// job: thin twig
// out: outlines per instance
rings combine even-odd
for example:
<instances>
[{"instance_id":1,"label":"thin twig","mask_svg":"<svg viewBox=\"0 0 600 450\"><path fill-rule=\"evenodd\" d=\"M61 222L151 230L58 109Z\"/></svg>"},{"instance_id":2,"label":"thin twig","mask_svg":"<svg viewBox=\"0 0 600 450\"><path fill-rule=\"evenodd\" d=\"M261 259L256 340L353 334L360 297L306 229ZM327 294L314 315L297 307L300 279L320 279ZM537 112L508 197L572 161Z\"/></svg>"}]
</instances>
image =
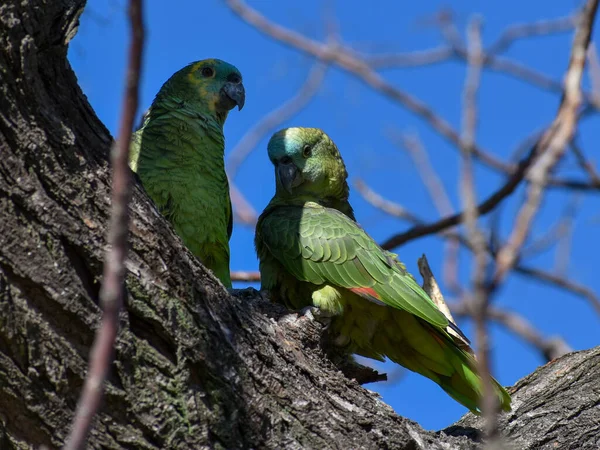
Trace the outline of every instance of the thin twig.
<instances>
[{"instance_id":1,"label":"thin twig","mask_svg":"<svg viewBox=\"0 0 600 450\"><path fill-rule=\"evenodd\" d=\"M548 362L573 350L561 337L551 338L546 338L539 332L535 328L532 324L523 317L515 312L504 310L494 306L489 306L487 314L488 318L500 324L514 334L520 337L539 351ZM449 303L450 310L459 318L472 318L472 312L469 303L465 301L455 303Z\"/></svg>"},{"instance_id":2,"label":"thin twig","mask_svg":"<svg viewBox=\"0 0 600 450\"><path fill-rule=\"evenodd\" d=\"M438 175L433 168L430 161L427 153L422 142L416 134L410 134L391 131L390 138L401 148L407 150L419 175L425 186L434 205L441 216L446 216L452 213L454 209L445 188Z\"/></svg>"},{"instance_id":3,"label":"thin twig","mask_svg":"<svg viewBox=\"0 0 600 450\"><path fill-rule=\"evenodd\" d=\"M464 43L456 25L454 11L448 7L442 7L436 14L432 22L436 24L445 40L454 48L464 48Z\"/></svg>"},{"instance_id":4,"label":"thin twig","mask_svg":"<svg viewBox=\"0 0 600 450\"><path fill-rule=\"evenodd\" d=\"M594 42L590 42L588 49L588 70L592 88L592 93L593 101L600 109L600 58L599 58L596 46Z\"/></svg>"},{"instance_id":5,"label":"thin twig","mask_svg":"<svg viewBox=\"0 0 600 450\"><path fill-rule=\"evenodd\" d=\"M530 84L552 92L562 93L563 87L561 82L531 68L523 64L505 57L487 55L483 58L485 67L491 70L511 76Z\"/></svg>"},{"instance_id":6,"label":"thin twig","mask_svg":"<svg viewBox=\"0 0 600 450\"><path fill-rule=\"evenodd\" d=\"M230 195L235 219L237 222L247 226L254 227L258 219L258 214L254 208L234 183L230 179Z\"/></svg>"},{"instance_id":7,"label":"thin twig","mask_svg":"<svg viewBox=\"0 0 600 450\"><path fill-rule=\"evenodd\" d=\"M530 150L528 155L518 164L517 168L501 187L477 206L477 214L480 216L487 214L496 208L502 201L513 193L525 176L527 169L533 160L537 152L538 141ZM416 225L405 232L397 234L391 237L382 244L383 248L390 250L414 239L439 232L459 224L463 222L464 213L460 212L444 218L432 223Z\"/></svg>"},{"instance_id":8,"label":"thin twig","mask_svg":"<svg viewBox=\"0 0 600 450\"><path fill-rule=\"evenodd\" d=\"M100 405L105 381L113 355L113 346L118 330L118 314L122 306L125 271L125 261L127 254L128 225L129 221L128 205L131 194L130 183L130 171L128 164L129 146L136 113L138 108L138 94L143 52L144 30L141 0L130 0L128 13L130 20L132 38L129 49L125 96L123 100L122 115L118 138L111 154L113 172L112 183L112 209L108 240L109 248L104 266L103 280L100 292L100 299L103 311L102 321L98 330L91 350L89 367L82 393L79 400L70 435L65 444L65 450L74 450L83 448L94 417Z\"/></svg>"},{"instance_id":9,"label":"thin twig","mask_svg":"<svg viewBox=\"0 0 600 450\"><path fill-rule=\"evenodd\" d=\"M486 434L489 439L495 439L498 430L496 413L498 400L493 388L491 375L489 335L487 331L487 314L489 303L489 292L486 285L486 276L489 260L485 238L478 224L478 215L477 200L472 159L472 146L474 142L478 119L477 96L480 84L482 63L483 59L482 54L481 19L476 17L470 21L467 32L468 52L468 64L463 97L462 140L463 144L461 148L462 160L462 166L460 180L460 189L464 212L464 220L468 239L474 252L474 261L472 273L473 293L472 297L473 315L475 323L479 374L482 380L483 395L480 407L486 420Z\"/></svg>"},{"instance_id":10,"label":"thin twig","mask_svg":"<svg viewBox=\"0 0 600 450\"><path fill-rule=\"evenodd\" d=\"M571 252L573 236L573 220L569 221L564 222L562 237L561 235L557 240L557 244L555 252L554 261L555 261L553 271L559 275L566 275L568 272L569 266L571 259Z\"/></svg>"},{"instance_id":11,"label":"thin twig","mask_svg":"<svg viewBox=\"0 0 600 450\"><path fill-rule=\"evenodd\" d=\"M479 204L477 211L480 216L485 215L492 211L506 198L511 195L527 175L527 171L541 149L545 147L549 137L554 136L556 124L552 124L540 138L532 145L527 154L518 164L502 186ZM420 222L406 231L393 235L381 244L383 248L390 250L412 240L442 231L462 223L463 211L430 223ZM600 190L600 184L593 181L589 183L582 181L549 178L547 187L560 187L582 192Z\"/></svg>"},{"instance_id":12,"label":"thin twig","mask_svg":"<svg viewBox=\"0 0 600 450\"><path fill-rule=\"evenodd\" d=\"M367 55L363 57L367 64L374 69L379 70L397 68L423 66L435 64L447 61L454 56L454 51L452 47L448 46L443 46L425 50L402 53L398 53L374 55Z\"/></svg>"},{"instance_id":13,"label":"thin twig","mask_svg":"<svg viewBox=\"0 0 600 450\"><path fill-rule=\"evenodd\" d=\"M530 170L528 176L530 182L527 193L527 199L518 214L513 231L506 244L498 253L496 260L496 270L494 276L494 283L499 284L517 261L520 250L527 237L534 218L541 204L547 182L548 175L562 157L577 128L578 109L582 101L582 95L580 87L595 16L598 5L598 0L588 0L580 16L571 52L569 65L565 77L565 92L552 129L543 139L545 145L541 147L540 156Z\"/></svg>"},{"instance_id":14,"label":"thin twig","mask_svg":"<svg viewBox=\"0 0 600 450\"><path fill-rule=\"evenodd\" d=\"M499 38L487 48L486 53L491 54L497 54L506 51L515 41L531 37L567 32L571 31L575 27L577 15L571 15L565 17L547 20L542 20L534 23L518 24L513 25L503 31Z\"/></svg>"},{"instance_id":15,"label":"thin twig","mask_svg":"<svg viewBox=\"0 0 600 450\"><path fill-rule=\"evenodd\" d=\"M563 211L560 218L556 224L540 237L539 237L530 244L524 247L521 252L521 259L539 254L556 245L568 232L576 218L579 207L581 197L574 193L572 200L568 202Z\"/></svg>"},{"instance_id":16,"label":"thin twig","mask_svg":"<svg viewBox=\"0 0 600 450\"><path fill-rule=\"evenodd\" d=\"M447 216L453 214L454 210L448 194L438 175L431 164L426 150L423 144L416 134L410 135L402 133L393 133L391 138L408 151L420 177L426 188L433 203L441 217ZM444 281L451 291L458 295L462 290L458 278L458 267L459 241L455 239L448 239L445 246L445 254L442 272Z\"/></svg>"},{"instance_id":17,"label":"thin twig","mask_svg":"<svg viewBox=\"0 0 600 450\"><path fill-rule=\"evenodd\" d=\"M600 176L591 161L588 160L583 153L583 151L574 139L571 143L571 148L575 156L580 167L585 171L592 182L600 186Z\"/></svg>"},{"instance_id":18,"label":"thin twig","mask_svg":"<svg viewBox=\"0 0 600 450\"><path fill-rule=\"evenodd\" d=\"M387 200L374 191L361 179L358 178L354 180L353 184L355 188L367 202L386 213L394 217L406 220L412 223L419 223L420 219L400 205L396 203Z\"/></svg>"},{"instance_id":19,"label":"thin twig","mask_svg":"<svg viewBox=\"0 0 600 450\"><path fill-rule=\"evenodd\" d=\"M260 282L260 273L257 271L232 271L230 275L232 281L245 282Z\"/></svg>"},{"instance_id":20,"label":"thin twig","mask_svg":"<svg viewBox=\"0 0 600 450\"><path fill-rule=\"evenodd\" d=\"M574 294L587 299L596 312L600 315L600 297L594 293L591 289L587 287L565 278L558 274L554 274L537 269L521 265L517 265L514 269L515 272L519 274L524 275L551 285L567 290Z\"/></svg>"}]
</instances>

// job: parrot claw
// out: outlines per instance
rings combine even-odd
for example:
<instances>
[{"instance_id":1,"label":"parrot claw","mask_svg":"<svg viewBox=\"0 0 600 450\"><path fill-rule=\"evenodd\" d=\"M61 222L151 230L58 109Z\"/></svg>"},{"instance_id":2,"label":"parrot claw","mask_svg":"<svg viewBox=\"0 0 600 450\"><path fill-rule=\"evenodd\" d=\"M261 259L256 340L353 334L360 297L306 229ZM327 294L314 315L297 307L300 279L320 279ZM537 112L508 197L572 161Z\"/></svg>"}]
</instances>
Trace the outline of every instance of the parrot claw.
<instances>
[{"instance_id":1,"label":"parrot claw","mask_svg":"<svg viewBox=\"0 0 600 450\"><path fill-rule=\"evenodd\" d=\"M324 311L317 307L311 306L304 308L300 311L302 315L310 319L315 320L320 323L327 327L328 327L331 321L332 315Z\"/></svg>"},{"instance_id":2,"label":"parrot claw","mask_svg":"<svg viewBox=\"0 0 600 450\"><path fill-rule=\"evenodd\" d=\"M309 320L310 321L315 321L320 323L326 328L328 327L331 321L332 316L324 312L317 307L312 306L308 306L299 310L294 311L282 317L279 321L290 322L296 322Z\"/></svg>"}]
</instances>

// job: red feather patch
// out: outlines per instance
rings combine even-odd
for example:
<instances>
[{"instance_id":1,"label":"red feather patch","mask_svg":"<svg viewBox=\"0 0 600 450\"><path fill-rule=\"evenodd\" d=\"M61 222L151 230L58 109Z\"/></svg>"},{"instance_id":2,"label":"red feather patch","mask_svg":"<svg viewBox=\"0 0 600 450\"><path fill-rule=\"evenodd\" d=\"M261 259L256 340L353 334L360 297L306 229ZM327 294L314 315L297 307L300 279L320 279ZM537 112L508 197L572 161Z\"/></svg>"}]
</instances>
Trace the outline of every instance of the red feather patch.
<instances>
[{"instance_id":1,"label":"red feather patch","mask_svg":"<svg viewBox=\"0 0 600 450\"><path fill-rule=\"evenodd\" d=\"M361 296L366 295L370 296L376 299L380 299L380 297L376 291L372 288L368 287L357 287L355 288L350 288L350 292L351 291Z\"/></svg>"}]
</instances>

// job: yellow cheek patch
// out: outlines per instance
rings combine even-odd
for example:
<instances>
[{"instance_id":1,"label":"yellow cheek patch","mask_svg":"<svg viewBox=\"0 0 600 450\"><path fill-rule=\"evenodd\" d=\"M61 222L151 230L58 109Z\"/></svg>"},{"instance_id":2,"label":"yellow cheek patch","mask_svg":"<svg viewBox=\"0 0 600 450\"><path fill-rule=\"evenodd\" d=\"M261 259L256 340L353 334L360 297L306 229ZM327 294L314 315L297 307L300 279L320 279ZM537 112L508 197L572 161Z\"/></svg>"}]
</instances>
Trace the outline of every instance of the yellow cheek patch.
<instances>
[{"instance_id":1,"label":"yellow cheek patch","mask_svg":"<svg viewBox=\"0 0 600 450\"><path fill-rule=\"evenodd\" d=\"M205 100L206 105L211 112L216 112L216 105L219 100L219 95L213 91L211 91L207 88L214 82L214 77L209 78L205 78L198 75L198 70L206 64L215 64L215 59L208 59L196 63L191 66L190 71L187 76L187 79L191 86L195 86L199 97Z\"/></svg>"},{"instance_id":2,"label":"yellow cheek patch","mask_svg":"<svg viewBox=\"0 0 600 450\"><path fill-rule=\"evenodd\" d=\"M198 86L198 91L201 98L205 99L205 103L209 110L209 111L214 112L216 111L216 105L219 100L219 95L212 92L208 92L205 85Z\"/></svg>"}]
</instances>

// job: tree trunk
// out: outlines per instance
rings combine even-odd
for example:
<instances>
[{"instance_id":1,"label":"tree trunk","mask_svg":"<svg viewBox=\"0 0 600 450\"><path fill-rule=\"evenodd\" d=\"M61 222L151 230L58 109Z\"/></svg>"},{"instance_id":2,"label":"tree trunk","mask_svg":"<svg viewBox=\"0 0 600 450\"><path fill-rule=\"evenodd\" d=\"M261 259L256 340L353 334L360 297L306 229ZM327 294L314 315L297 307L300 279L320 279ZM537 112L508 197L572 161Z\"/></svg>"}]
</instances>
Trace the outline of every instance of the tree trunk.
<instances>
[{"instance_id":1,"label":"tree trunk","mask_svg":"<svg viewBox=\"0 0 600 450\"><path fill-rule=\"evenodd\" d=\"M473 429L481 425L470 416L448 431L454 435L424 431L415 423L398 416L374 394L342 374L321 351L321 325L313 320L280 320L285 311L247 290L234 298L191 256L137 184L132 195L130 250L127 266L127 299L103 405L89 438L89 447L106 449L293 448L431 448L478 448ZM89 349L100 320L98 297L110 203L108 156L112 139L87 102L67 61L67 44L76 31L85 0L5 0L0 7L0 329L0 449L59 448L65 440L86 373ZM504 417L508 435L526 449L558 443L562 449L598 445L600 350L570 354L518 383L514 413Z\"/></svg>"}]
</instances>

